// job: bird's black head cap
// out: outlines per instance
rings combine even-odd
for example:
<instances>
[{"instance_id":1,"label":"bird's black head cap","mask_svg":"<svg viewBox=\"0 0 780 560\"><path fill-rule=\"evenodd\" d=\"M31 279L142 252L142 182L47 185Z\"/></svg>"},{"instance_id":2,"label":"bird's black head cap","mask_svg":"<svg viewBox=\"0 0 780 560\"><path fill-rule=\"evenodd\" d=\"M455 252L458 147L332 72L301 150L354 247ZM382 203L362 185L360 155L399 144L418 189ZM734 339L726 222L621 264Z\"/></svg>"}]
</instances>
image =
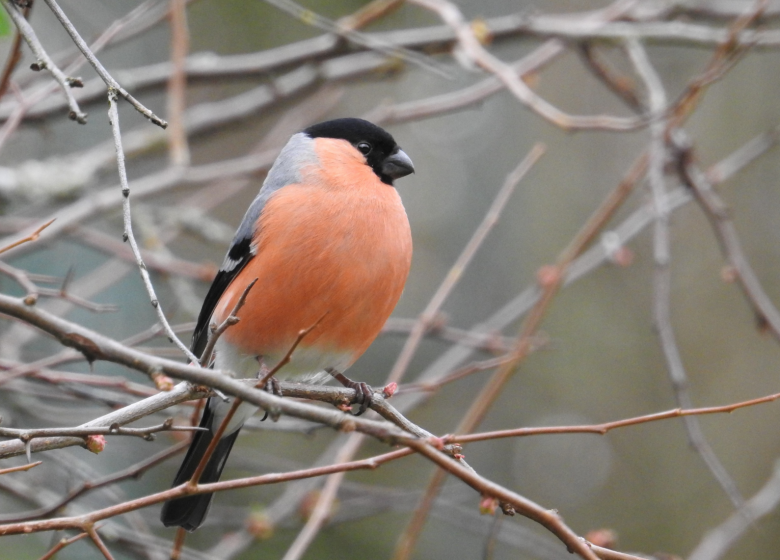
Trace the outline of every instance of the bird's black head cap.
<instances>
[{"instance_id":1,"label":"bird's black head cap","mask_svg":"<svg viewBox=\"0 0 780 560\"><path fill-rule=\"evenodd\" d=\"M393 137L383 129L365 120L357 118L340 118L313 125L302 131L312 138L327 138L342 139L348 141L366 157L367 163L384 183L392 185L394 179L414 171L413 168L405 173L388 171L387 159L401 151Z\"/></svg>"}]
</instances>

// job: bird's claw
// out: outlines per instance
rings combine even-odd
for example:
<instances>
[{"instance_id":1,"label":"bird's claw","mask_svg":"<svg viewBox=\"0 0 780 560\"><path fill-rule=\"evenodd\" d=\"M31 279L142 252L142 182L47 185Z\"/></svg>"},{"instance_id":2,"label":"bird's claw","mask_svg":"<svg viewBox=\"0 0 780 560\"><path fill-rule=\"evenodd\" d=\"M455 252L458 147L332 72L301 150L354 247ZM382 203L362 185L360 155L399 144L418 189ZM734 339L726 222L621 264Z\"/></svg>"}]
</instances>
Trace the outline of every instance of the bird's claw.
<instances>
[{"instance_id":1,"label":"bird's claw","mask_svg":"<svg viewBox=\"0 0 780 560\"><path fill-rule=\"evenodd\" d=\"M265 387L264 385L264 390L275 396L279 397L283 396L280 384L278 380L274 377L270 377L267 381ZM269 417L269 412L265 411L264 415L261 419L261 421L265 421Z\"/></svg>"},{"instance_id":2,"label":"bird's claw","mask_svg":"<svg viewBox=\"0 0 780 560\"><path fill-rule=\"evenodd\" d=\"M351 404L359 404L359 409L355 416L361 416L373 402L373 389L367 384L363 382L356 382L351 380L341 373L333 369L325 370L345 387L355 391L355 396Z\"/></svg>"},{"instance_id":3,"label":"bird's claw","mask_svg":"<svg viewBox=\"0 0 780 560\"><path fill-rule=\"evenodd\" d=\"M359 405L359 409L355 416L359 416L363 414L372 403L373 399L373 389L367 384L363 382L352 382L351 388L355 390L355 395L353 403Z\"/></svg>"}]
</instances>

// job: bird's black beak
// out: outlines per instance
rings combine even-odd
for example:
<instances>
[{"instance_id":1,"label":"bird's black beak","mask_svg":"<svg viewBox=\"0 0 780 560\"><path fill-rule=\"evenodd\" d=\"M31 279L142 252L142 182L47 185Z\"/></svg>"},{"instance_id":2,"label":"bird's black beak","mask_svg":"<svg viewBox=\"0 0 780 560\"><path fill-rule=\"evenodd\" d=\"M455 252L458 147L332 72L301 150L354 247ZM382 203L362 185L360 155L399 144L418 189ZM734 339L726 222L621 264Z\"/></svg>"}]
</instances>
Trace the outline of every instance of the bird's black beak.
<instances>
[{"instance_id":1,"label":"bird's black beak","mask_svg":"<svg viewBox=\"0 0 780 560\"><path fill-rule=\"evenodd\" d=\"M415 172L414 166L412 161L404 151L400 149L386 158L382 163L382 174L387 176L394 180L408 175Z\"/></svg>"}]
</instances>

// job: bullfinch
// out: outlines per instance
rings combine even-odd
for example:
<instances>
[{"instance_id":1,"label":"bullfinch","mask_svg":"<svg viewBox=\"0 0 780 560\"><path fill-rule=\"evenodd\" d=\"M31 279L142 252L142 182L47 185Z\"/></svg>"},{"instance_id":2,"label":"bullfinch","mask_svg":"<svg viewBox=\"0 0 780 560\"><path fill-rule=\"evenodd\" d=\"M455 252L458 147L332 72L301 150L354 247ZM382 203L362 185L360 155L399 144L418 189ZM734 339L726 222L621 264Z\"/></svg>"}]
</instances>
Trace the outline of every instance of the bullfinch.
<instances>
[{"instance_id":1,"label":"bullfinch","mask_svg":"<svg viewBox=\"0 0 780 560\"><path fill-rule=\"evenodd\" d=\"M200 357L207 345L212 323L219 325L229 316L249 284L255 281L237 315L240 320L219 337L214 348L214 367L244 377L256 377L262 365L272 369L292 348L301 331L314 327L300 342L287 365L278 371L277 378L323 383L331 375L349 387L356 388L362 413L371 396L366 385L352 382L342 375L368 348L392 312L402 292L411 265L412 241L407 215L392 181L414 172L413 163L388 132L369 122L355 118L343 118L316 124L292 136L272 166L259 193L248 208L201 308L190 348ZM232 403L212 396L204 409L200 426L172 484L177 487L191 478ZM213 494L200 494L166 501L160 517L164 526L179 526L192 532L204 522ZM217 482L243 422L258 409L242 402L228 424L199 481L203 483Z\"/></svg>"}]
</instances>

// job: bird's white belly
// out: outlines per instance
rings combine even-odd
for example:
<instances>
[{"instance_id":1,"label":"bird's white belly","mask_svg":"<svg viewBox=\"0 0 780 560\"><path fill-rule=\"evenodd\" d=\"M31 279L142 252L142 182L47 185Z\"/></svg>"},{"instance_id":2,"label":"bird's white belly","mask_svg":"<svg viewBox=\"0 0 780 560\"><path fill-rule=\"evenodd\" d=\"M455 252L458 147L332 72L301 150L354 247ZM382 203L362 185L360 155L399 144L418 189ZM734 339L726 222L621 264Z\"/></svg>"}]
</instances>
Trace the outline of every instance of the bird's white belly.
<instances>
[{"instance_id":1,"label":"bird's white belly","mask_svg":"<svg viewBox=\"0 0 780 560\"><path fill-rule=\"evenodd\" d=\"M352 354L344 352L328 352L318 348L309 348L300 346L293 352L290 362L281 368L274 376L278 379L317 384L326 382L331 376L325 370L331 368L341 373L351 364ZM272 369L283 359L286 353L272 354L260 357L243 353L221 337L216 344L215 369L227 371L240 378L256 378L260 370L260 359L267 368ZM258 407L247 403L242 403L229 423L225 433L231 433L240 426L257 411ZM215 426L219 425L231 407L233 401L223 402L217 397L212 400L212 412L215 416Z\"/></svg>"}]
</instances>

